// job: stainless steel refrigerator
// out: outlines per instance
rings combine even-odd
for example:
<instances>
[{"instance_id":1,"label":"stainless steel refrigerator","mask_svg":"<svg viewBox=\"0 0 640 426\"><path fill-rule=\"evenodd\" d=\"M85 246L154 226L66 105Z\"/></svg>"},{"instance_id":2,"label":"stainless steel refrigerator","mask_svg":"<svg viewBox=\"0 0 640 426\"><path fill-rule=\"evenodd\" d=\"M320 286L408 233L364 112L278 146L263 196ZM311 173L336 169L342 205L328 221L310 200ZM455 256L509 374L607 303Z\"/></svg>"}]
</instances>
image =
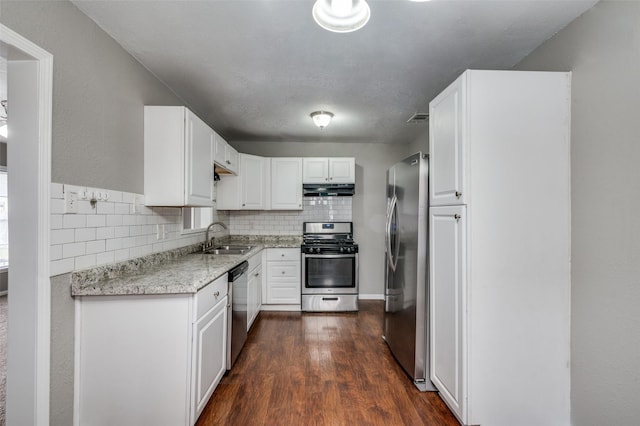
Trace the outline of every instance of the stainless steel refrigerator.
<instances>
[{"instance_id":1,"label":"stainless steel refrigerator","mask_svg":"<svg viewBox=\"0 0 640 426\"><path fill-rule=\"evenodd\" d=\"M436 391L429 378L428 357L428 268L428 157L421 153L417 153L396 164L387 171L387 213L385 234L386 254L384 339L399 363L412 379L415 385L422 391Z\"/></svg>"}]
</instances>

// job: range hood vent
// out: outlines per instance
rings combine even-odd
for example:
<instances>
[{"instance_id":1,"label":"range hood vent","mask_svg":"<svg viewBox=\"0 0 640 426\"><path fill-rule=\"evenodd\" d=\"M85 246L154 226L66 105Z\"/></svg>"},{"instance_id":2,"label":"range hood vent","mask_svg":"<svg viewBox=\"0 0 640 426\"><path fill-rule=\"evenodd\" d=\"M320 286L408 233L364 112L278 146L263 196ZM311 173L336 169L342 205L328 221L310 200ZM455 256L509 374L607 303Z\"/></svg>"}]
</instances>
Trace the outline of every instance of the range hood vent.
<instances>
[{"instance_id":1,"label":"range hood vent","mask_svg":"<svg viewBox=\"0 0 640 426\"><path fill-rule=\"evenodd\" d=\"M353 196L355 189L355 184L303 184L303 196L307 197L318 196Z\"/></svg>"}]
</instances>

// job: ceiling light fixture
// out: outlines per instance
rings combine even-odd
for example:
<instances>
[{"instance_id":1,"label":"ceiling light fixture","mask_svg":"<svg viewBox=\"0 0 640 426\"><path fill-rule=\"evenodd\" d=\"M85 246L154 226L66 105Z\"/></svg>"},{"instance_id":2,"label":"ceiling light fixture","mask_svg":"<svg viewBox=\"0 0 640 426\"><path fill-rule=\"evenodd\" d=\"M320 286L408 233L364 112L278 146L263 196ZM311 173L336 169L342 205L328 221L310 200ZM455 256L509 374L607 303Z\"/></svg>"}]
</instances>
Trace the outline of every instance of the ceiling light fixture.
<instances>
[{"instance_id":1,"label":"ceiling light fixture","mask_svg":"<svg viewBox=\"0 0 640 426\"><path fill-rule=\"evenodd\" d=\"M325 111L316 111L310 114L310 115L313 120L314 124L322 130L327 126L328 126L332 119L334 115L333 113Z\"/></svg>"},{"instance_id":2,"label":"ceiling light fixture","mask_svg":"<svg viewBox=\"0 0 640 426\"><path fill-rule=\"evenodd\" d=\"M370 10L369 6L365 0L317 0L313 6L312 13L314 19L318 25L327 30L334 32L343 33L355 31L363 27L369 21L370 15Z\"/></svg>"}]
</instances>

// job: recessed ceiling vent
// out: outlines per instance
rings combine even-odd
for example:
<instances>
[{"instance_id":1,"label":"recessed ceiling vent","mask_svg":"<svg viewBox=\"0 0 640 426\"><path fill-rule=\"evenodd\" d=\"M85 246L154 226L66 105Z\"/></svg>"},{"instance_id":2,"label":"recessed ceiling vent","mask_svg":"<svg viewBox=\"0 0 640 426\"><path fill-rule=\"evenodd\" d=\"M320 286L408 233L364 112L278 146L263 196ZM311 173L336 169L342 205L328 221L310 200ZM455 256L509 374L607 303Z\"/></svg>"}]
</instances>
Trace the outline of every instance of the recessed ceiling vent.
<instances>
[{"instance_id":1,"label":"recessed ceiling vent","mask_svg":"<svg viewBox=\"0 0 640 426\"><path fill-rule=\"evenodd\" d=\"M429 113L423 113L417 112L411 117L407 120L407 123L413 124L428 123L429 115Z\"/></svg>"}]
</instances>

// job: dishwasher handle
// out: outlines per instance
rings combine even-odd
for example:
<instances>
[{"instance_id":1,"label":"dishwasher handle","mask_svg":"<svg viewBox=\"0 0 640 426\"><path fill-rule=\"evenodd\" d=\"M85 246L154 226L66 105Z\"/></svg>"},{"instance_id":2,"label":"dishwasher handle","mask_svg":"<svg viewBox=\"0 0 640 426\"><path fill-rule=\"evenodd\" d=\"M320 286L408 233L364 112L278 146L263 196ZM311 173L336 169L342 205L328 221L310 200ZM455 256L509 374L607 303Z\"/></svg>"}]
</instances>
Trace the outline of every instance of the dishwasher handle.
<instances>
[{"instance_id":1,"label":"dishwasher handle","mask_svg":"<svg viewBox=\"0 0 640 426\"><path fill-rule=\"evenodd\" d=\"M229 282L233 282L237 280L248 271L248 263L249 262L245 261L243 262L237 266L231 269L228 274L228 280Z\"/></svg>"}]
</instances>

